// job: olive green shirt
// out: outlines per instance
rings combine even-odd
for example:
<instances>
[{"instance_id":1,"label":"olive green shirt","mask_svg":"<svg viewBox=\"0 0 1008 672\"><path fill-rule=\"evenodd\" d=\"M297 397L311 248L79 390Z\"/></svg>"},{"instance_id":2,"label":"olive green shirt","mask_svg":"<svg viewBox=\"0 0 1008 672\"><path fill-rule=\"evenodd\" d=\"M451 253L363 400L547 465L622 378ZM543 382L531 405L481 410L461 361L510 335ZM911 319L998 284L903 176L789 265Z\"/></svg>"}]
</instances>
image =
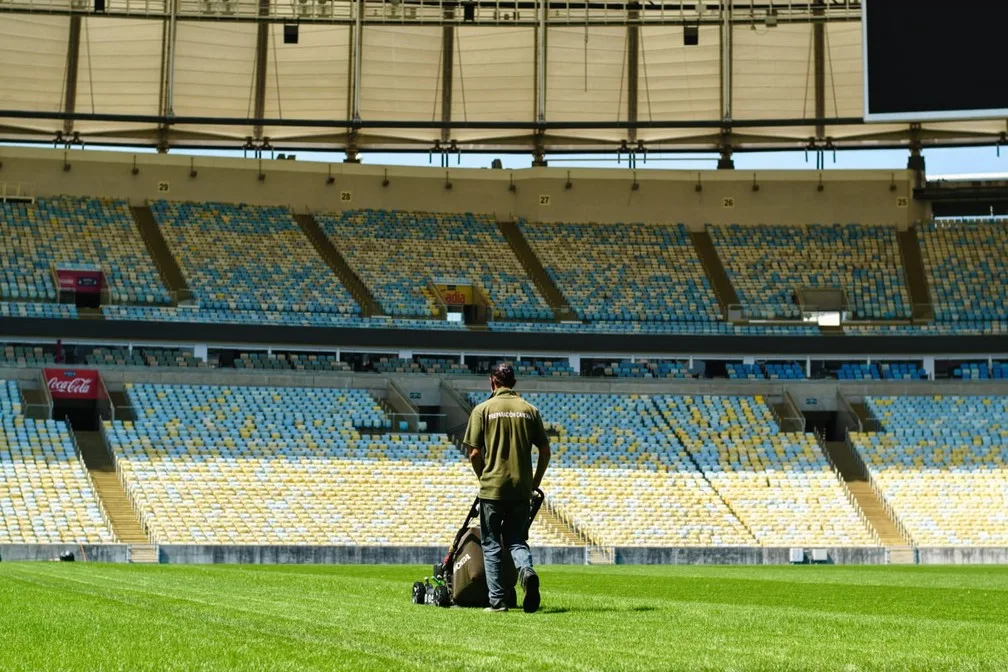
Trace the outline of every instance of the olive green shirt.
<instances>
[{"instance_id":1,"label":"olive green shirt","mask_svg":"<svg viewBox=\"0 0 1008 672\"><path fill-rule=\"evenodd\" d=\"M548 439L538 410L509 388L498 388L490 399L476 406L469 417L467 430L463 441L467 446L481 450L485 463L485 468L480 478L480 488L479 495L481 499L518 501L530 499L533 479L531 453L533 445L540 448L548 445Z\"/></svg>"}]
</instances>

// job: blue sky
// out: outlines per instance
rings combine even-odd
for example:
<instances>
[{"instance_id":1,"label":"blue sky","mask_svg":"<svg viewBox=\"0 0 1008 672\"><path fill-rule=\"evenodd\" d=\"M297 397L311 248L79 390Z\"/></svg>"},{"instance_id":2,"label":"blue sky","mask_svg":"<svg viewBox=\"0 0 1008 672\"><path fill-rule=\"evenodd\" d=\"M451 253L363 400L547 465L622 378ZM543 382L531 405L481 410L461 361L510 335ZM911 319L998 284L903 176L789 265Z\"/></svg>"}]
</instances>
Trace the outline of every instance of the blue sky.
<instances>
[{"instance_id":1,"label":"blue sky","mask_svg":"<svg viewBox=\"0 0 1008 672\"><path fill-rule=\"evenodd\" d=\"M963 176L1008 177L1008 146L999 156L995 146L949 149L928 149L924 151L928 178ZM849 150L826 154L825 169L902 169L906 167L908 153L903 150ZM737 153L734 157L736 170L815 169L815 157L801 152ZM677 155L649 156L646 163L638 157L637 169L672 169L695 170L716 168L717 154L706 155ZM426 154L392 154L368 153L360 155L364 163L376 165L440 166L439 157ZM617 163L615 156L558 156L547 156L552 167L627 168L626 158ZM450 167L488 168L496 154L486 153L450 157ZM296 157L301 161L340 162L344 159L343 153L298 152ZM517 169L530 167L531 155L515 155L500 155L504 168ZM188 150L176 149L172 153L186 155L243 157L242 150L226 151ZM148 153L150 149L123 149L122 151ZM106 149L96 146L92 149Z\"/></svg>"},{"instance_id":2,"label":"blue sky","mask_svg":"<svg viewBox=\"0 0 1008 672\"><path fill-rule=\"evenodd\" d=\"M995 146L987 147L952 149L930 149L924 151L928 177L966 175L1008 175L1008 147L998 156ZM902 169L906 167L908 152L901 150L849 150L826 154L826 169ZM815 169L815 157L801 152L738 153L734 157L736 170L801 169ZM716 167L717 155L711 154L706 156L690 155L650 156L646 163L638 158L637 169L657 168L666 169L712 169ZM363 163L383 165L440 166L439 156L429 158L427 154L374 154L361 155ZM627 167L625 156L621 163L616 162L615 157L565 156L547 156L552 167L590 167L619 169ZM450 167L489 167L495 153L462 155L460 164L457 155L450 156ZM531 156L524 155L499 155L505 168L517 169L530 167ZM329 162L340 162L345 157L337 153L302 153L297 153L298 160ZM223 153L215 152L177 150L178 153L203 155ZM241 152L225 154L241 156Z\"/></svg>"}]
</instances>

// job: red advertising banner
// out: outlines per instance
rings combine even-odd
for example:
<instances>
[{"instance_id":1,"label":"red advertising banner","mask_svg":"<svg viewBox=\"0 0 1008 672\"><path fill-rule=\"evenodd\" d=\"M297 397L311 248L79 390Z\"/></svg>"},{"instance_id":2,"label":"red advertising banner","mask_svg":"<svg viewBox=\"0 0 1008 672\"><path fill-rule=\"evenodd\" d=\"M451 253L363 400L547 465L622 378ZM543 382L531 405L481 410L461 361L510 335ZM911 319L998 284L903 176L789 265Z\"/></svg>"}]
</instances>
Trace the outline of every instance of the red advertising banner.
<instances>
[{"instance_id":1,"label":"red advertising banner","mask_svg":"<svg viewBox=\"0 0 1008 672\"><path fill-rule=\"evenodd\" d=\"M96 270L82 270L56 269L59 286L60 291L69 291L83 293L100 293L103 285L103 272Z\"/></svg>"},{"instance_id":2,"label":"red advertising banner","mask_svg":"<svg viewBox=\"0 0 1008 672\"><path fill-rule=\"evenodd\" d=\"M42 371L53 399L99 399L102 383L98 370L76 369L55 369L46 368Z\"/></svg>"}]
</instances>

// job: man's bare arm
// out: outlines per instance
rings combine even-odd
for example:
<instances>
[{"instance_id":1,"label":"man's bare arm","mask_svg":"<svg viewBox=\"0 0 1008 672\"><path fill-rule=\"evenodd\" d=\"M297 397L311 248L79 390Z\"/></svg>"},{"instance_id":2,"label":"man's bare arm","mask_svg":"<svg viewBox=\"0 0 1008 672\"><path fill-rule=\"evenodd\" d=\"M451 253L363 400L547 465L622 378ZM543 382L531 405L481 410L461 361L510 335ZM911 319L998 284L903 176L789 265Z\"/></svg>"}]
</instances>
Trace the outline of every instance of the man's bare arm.
<instances>
[{"instance_id":1,"label":"man's bare arm","mask_svg":"<svg viewBox=\"0 0 1008 672\"><path fill-rule=\"evenodd\" d=\"M544 445L539 447L539 454L533 479L533 490L538 489L540 486L550 460L551 452L548 442Z\"/></svg>"},{"instance_id":2,"label":"man's bare arm","mask_svg":"<svg viewBox=\"0 0 1008 672\"><path fill-rule=\"evenodd\" d=\"M482 450L478 448L470 446L466 446L468 450L468 457L477 478L480 478L485 468L485 462L482 454Z\"/></svg>"}]
</instances>

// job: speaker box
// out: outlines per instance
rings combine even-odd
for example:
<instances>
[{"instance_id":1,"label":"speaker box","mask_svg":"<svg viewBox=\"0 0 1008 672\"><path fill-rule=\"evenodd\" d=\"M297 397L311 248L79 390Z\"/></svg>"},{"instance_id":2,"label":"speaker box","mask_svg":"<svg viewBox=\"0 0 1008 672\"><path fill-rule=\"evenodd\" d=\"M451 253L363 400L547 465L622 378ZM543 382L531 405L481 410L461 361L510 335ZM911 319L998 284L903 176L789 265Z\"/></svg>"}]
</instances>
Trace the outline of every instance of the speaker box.
<instances>
[{"instance_id":1,"label":"speaker box","mask_svg":"<svg viewBox=\"0 0 1008 672\"><path fill-rule=\"evenodd\" d=\"M296 24L284 24L283 31L284 38L283 40L284 44L297 44L299 37L299 26Z\"/></svg>"},{"instance_id":2,"label":"speaker box","mask_svg":"<svg viewBox=\"0 0 1008 672\"><path fill-rule=\"evenodd\" d=\"M695 25L692 26L688 25L684 27L683 42L685 46L697 46L699 39L699 27Z\"/></svg>"},{"instance_id":3,"label":"speaker box","mask_svg":"<svg viewBox=\"0 0 1008 672\"><path fill-rule=\"evenodd\" d=\"M95 0L94 11L98 13L104 13L106 9L106 0Z\"/></svg>"}]
</instances>

